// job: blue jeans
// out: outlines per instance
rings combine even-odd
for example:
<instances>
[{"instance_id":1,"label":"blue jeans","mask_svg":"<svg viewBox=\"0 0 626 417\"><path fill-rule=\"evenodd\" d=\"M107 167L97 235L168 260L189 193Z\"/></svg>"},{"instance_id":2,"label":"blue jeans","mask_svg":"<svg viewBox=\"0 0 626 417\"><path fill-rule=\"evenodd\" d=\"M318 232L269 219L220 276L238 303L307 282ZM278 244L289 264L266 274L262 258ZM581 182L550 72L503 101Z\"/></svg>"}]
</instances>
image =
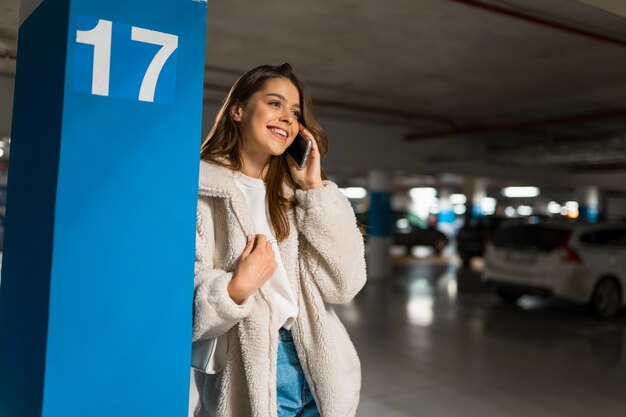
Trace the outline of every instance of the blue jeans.
<instances>
[{"instance_id":1,"label":"blue jeans","mask_svg":"<svg viewBox=\"0 0 626 417\"><path fill-rule=\"evenodd\" d=\"M292 338L291 333L282 327L279 332L279 338L277 364L277 395L278 417L320 417L317 407L309 386L306 380L302 370Z\"/></svg>"}]
</instances>

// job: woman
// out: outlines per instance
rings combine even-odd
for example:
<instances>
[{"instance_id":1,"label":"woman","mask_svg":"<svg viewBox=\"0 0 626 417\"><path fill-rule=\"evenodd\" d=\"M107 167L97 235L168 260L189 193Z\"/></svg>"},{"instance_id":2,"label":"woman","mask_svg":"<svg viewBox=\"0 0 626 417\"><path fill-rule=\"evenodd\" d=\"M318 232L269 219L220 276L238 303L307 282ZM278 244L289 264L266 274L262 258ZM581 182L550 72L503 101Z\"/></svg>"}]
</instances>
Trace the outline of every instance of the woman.
<instances>
[{"instance_id":1,"label":"woman","mask_svg":"<svg viewBox=\"0 0 626 417\"><path fill-rule=\"evenodd\" d=\"M196 255L193 339L217 338L217 350L211 361L213 375L195 371L195 378L200 398L194 415L227 417L302 416L346 417L355 415L360 391L360 364L354 347L330 305L349 302L363 286L366 280L363 244L350 204L334 183L322 179L320 161L327 148L327 137L312 115L310 98L288 63L277 66L260 66L246 73L232 87L201 150ZM302 170L284 152L299 132L312 141L312 151Z\"/></svg>"}]
</instances>

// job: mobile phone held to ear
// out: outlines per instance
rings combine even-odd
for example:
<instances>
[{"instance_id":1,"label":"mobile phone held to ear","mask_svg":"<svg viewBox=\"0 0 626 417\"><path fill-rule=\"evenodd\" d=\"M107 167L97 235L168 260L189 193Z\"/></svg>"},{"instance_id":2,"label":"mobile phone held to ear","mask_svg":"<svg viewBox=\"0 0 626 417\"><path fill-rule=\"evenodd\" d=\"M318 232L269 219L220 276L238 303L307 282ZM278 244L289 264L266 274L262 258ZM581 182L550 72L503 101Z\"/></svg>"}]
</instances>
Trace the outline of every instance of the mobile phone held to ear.
<instances>
[{"instance_id":1,"label":"mobile phone held to ear","mask_svg":"<svg viewBox=\"0 0 626 417\"><path fill-rule=\"evenodd\" d=\"M312 147L312 143L310 139L305 138L301 133L298 133L291 145L286 149L286 152L298 166L298 169L303 169L309 156Z\"/></svg>"}]
</instances>

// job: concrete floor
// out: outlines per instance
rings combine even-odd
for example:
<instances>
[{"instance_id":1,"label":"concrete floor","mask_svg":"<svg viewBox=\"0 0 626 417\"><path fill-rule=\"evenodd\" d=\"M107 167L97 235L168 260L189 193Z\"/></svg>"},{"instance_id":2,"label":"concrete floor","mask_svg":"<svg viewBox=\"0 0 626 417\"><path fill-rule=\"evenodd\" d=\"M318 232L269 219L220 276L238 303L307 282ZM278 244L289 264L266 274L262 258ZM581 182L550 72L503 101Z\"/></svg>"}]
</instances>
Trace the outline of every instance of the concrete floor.
<instances>
[{"instance_id":1,"label":"concrete floor","mask_svg":"<svg viewBox=\"0 0 626 417\"><path fill-rule=\"evenodd\" d=\"M386 282L370 282L351 304L336 309L348 329L360 355L363 369L362 399L357 417L397 417L420 416L437 417L508 416L559 417L626 416L626 313L622 312L616 319L604 321L590 317L584 308L555 300L546 300L535 297L524 297L515 305L507 305L480 286L480 273L470 269L458 269L455 263L438 258L417 259L408 257L398 257L394 269L394 278ZM192 385L191 403L195 402L195 389Z\"/></svg>"}]
</instances>

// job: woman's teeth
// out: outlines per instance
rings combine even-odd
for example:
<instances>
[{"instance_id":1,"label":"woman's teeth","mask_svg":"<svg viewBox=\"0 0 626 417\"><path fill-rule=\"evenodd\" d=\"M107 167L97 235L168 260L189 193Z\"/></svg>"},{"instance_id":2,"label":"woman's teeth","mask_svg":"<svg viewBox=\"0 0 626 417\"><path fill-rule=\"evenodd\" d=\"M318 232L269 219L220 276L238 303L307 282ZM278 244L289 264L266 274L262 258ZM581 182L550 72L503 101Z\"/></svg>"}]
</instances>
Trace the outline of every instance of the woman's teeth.
<instances>
[{"instance_id":1,"label":"woman's teeth","mask_svg":"<svg viewBox=\"0 0 626 417\"><path fill-rule=\"evenodd\" d=\"M282 136L286 138L287 136L287 132L281 129L271 128L269 130Z\"/></svg>"}]
</instances>

